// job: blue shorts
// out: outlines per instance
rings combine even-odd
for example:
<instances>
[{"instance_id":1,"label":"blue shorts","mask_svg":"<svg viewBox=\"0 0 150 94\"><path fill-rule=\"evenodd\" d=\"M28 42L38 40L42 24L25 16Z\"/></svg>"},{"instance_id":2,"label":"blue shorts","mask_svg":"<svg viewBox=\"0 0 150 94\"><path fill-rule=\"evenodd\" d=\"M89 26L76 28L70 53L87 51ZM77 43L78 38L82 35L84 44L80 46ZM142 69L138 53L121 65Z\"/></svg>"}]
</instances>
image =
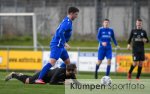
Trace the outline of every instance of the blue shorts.
<instances>
[{"instance_id":1,"label":"blue shorts","mask_svg":"<svg viewBox=\"0 0 150 94\"><path fill-rule=\"evenodd\" d=\"M100 46L98 50L98 60L102 60L106 57L108 59L112 59L112 49L110 45L110 47L106 47Z\"/></svg>"},{"instance_id":2,"label":"blue shorts","mask_svg":"<svg viewBox=\"0 0 150 94\"><path fill-rule=\"evenodd\" d=\"M60 58L64 61L68 59L69 57L67 50L63 47L53 46L51 47L50 58L52 58L58 60Z\"/></svg>"}]
</instances>

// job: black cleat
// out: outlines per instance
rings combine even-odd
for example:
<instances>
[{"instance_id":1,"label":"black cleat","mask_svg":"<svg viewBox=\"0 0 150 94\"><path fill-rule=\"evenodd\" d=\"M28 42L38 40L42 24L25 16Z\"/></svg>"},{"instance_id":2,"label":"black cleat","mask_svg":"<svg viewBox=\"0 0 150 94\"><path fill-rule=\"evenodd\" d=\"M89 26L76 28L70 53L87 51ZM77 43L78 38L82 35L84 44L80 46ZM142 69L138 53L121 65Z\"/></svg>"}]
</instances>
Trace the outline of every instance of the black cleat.
<instances>
[{"instance_id":1,"label":"black cleat","mask_svg":"<svg viewBox=\"0 0 150 94\"><path fill-rule=\"evenodd\" d=\"M17 73L14 72L12 72L5 77L5 81L8 81L13 78L12 75Z\"/></svg>"}]
</instances>

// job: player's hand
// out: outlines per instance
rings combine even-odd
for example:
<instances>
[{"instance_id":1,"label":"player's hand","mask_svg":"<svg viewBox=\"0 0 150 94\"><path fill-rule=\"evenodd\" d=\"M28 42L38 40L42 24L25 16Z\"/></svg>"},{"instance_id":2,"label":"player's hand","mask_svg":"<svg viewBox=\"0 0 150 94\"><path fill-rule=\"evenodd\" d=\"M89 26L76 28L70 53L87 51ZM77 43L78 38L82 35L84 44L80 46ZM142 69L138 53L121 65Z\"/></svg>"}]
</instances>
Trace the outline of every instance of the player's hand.
<instances>
[{"instance_id":1,"label":"player's hand","mask_svg":"<svg viewBox=\"0 0 150 94\"><path fill-rule=\"evenodd\" d=\"M131 45L129 43L127 46L128 51L129 50L131 50Z\"/></svg>"},{"instance_id":2,"label":"player's hand","mask_svg":"<svg viewBox=\"0 0 150 94\"><path fill-rule=\"evenodd\" d=\"M71 48L66 42L65 44L65 48L69 50Z\"/></svg>"},{"instance_id":3,"label":"player's hand","mask_svg":"<svg viewBox=\"0 0 150 94\"><path fill-rule=\"evenodd\" d=\"M107 46L107 43L106 42L102 42L102 46Z\"/></svg>"},{"instance_id":4,"label":"player's hand","mask_svg":"<svg viewBox=\"0 0 150 94\"><path fill-rule=\"evenodd\" d=\"M144 38L142 39L145 44L147 41L147 40L148 39Z\"/></svg>"},{"instance_id":5,"label":"player's hand","mask_svg":"<svg viewBox=\"0 0 150 94\"><path fill-rule=\"evenodd\" d=\"M119 50L120 48L119 44L118 46L117 44L116 49Z\"/></svg>"},{"instance_id":6,"label":"player's hand","mask_svg":"<svg viewBox=\"0 0 150 94\"><path fill-rule=\"evenodd\" d=\"M66 79L64 82L65 85L71 85L69 84L74 82L70 79Z\"/></svg>"}]
</instances>

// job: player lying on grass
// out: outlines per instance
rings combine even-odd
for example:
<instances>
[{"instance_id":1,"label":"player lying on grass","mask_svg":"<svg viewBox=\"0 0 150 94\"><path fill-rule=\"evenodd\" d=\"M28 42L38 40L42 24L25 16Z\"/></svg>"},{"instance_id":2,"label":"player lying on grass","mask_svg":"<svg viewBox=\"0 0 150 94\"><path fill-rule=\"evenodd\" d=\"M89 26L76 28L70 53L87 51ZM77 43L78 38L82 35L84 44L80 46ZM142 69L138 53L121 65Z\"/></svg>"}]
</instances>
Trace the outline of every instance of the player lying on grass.
<instances>
[{"instance_id":1,"label":"player lying on grass","mask_svg":"<svg viewBox=\"0 0 150 94\"><path fill-rule=\"evenodd\" d=\"M56 68L52 70L49 70L45 76L44 75L43 79L45 83L53 84L57 85L55 84L64 84L66 78L67 79L76 79L76 75L75 77L76 71L76 65L74 64L70 64L66 66L66 70L65 68ZM35 84L35 81L38 77L40 73L40 72L37 73L32 76L28 75L25 75L21 73L17 73L14 72L10 73L7 77L6 75L5 81L8 81L13 78L18 80L26 84ZM75 81L77 80L72 80Z\"/></svg>"}]
</instances>

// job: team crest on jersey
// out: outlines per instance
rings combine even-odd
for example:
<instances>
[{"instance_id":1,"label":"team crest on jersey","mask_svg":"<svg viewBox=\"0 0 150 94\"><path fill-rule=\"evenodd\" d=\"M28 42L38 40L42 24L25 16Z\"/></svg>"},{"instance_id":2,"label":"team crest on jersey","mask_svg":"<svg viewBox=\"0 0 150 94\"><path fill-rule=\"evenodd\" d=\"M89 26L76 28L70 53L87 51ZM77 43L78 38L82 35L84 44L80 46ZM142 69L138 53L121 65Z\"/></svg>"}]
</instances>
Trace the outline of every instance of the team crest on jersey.
<instances>
[{"instance_id":1,"label":"team crest on jersey","mask_svg":"<svg viewBox=\"0 0 150 94\"><path fill-rule=\"evenodd\" d=\"M141 33L141 37L142 36L145 34Z\"/></svg>"},{"instance_id":2,"label":"team crest on jersey","mask_svg":"<svg viewBox=\"0 0 150 94\"><path fill-rule=\"evenodd\" d=\"M105 32L102 32L102 34L105 34Z\"/></svg>"},{"instance_id":3,"label":"team crest on jersey","mask_svg":"<svg viewBox=\"0 0 150 94\"><path fill-rule=\"evenodd\" d=\"M137 38L141 38L140 34L139 36L138 34Z\"/></svg>"},{"instance_id":4,"label":"team crest on jersey","mask_svg":"<svg viewBox=\"0 0 150 94\"><path fill-rule=\"evenodd\" d=\"M109 35L111 35L111 32L108 32Z\"/></svg>"}]
</instances>

